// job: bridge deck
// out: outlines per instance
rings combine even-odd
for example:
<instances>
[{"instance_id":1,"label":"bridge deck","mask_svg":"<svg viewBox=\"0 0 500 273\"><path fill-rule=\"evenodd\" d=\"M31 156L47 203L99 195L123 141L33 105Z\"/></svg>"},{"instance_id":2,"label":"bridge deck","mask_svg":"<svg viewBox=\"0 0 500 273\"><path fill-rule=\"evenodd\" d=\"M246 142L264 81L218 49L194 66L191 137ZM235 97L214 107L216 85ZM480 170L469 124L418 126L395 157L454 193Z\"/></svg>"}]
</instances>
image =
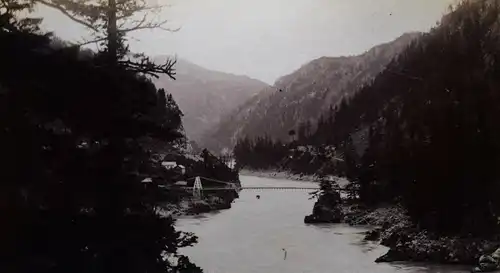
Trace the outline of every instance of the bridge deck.
<instances>
[{"instance_id":1,"label":"bridge deck","mask_svg":"<svg viewBox=\"0 0 500 273\"><path fill-rule=\"evenodd\" d=\"M316 187L241 187L241 189L261 189L268 190L266 189L273 190L285 190L289 189L306 190L317 190L320 188Z\"/></svg>"},{"instance_id":2,"label":"bridge deck","mask_svg":"<svg viewBox=\"0 0 500 273\"><path fill-rule=\"evenodd\" d=\"M233 189L238 190L282 190L317 190L320 188L310 187L251 187L231 188L224 188L204 187L203 190L229 190Z\"/></svg>"},{"instance_id":3,"label":"bridge deck","mask_svg":"<svg viewBox=\"0 0 500 273\"><path fill-rule=\"evenodd\" d=\"M201 189L205 191L220 190L319 190L319 187L272 187L266 186L268 187L243 187L239 188L219 187L204 187ZM176 189L192 190L194 188L192 187L180 187ZM341 189L337 189L337 191L344 192L348 192L353 190Z\"/></svg>"},{"instance_id":4,"label":"bridge deck","mask_svg":"<svg viewBox=\"0 0 500 273\"><path fill-rule=\"evenodd\" d=\"M238 191L243 190L309 190L307 191L319 190L319 186L286 187L274 186L269 186L239 187L241 184L234 181L230 182L227 182L209 178L202 177L198 176L199 177L192 177L185 180L190 180L195 179L194 186L190 187L186 186L181 187L161 186L160 187L167 190L182 190L205 191L215 191L219 190L223 191L234 190ZM200 179L215 182L226 186L214 187L202 187ZM337 191L342 192L357 192L353 189L336 189ZM197 183L199 184L197 187Z\"/></svg>"},{"instance_id":5,"label":"bridge deck","mask_svg":"<svg viewBox=\"0 0 500 273\"><path fill-rule=\"evenodd\" d=\"M251 190L317 190L320 188L316 187L238 187L234 188L228 187L203 187L202 190L246 190L244 189ZM182 189L191 190L194 188L192 187L179 187L176 189Z\"/></svg>"}]
</instances>

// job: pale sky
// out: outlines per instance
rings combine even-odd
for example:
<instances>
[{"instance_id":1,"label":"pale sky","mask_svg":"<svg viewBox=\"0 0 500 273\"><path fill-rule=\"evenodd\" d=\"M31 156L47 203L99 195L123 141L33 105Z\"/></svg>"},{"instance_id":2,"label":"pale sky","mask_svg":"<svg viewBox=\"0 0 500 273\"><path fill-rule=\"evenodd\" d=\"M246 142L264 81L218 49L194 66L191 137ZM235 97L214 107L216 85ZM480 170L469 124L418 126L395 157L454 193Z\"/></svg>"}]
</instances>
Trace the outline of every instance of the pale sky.
<instances>
[{"instance_id":1,"label":"pale sky","mask_svg":"<svg viewBox=\"0 0 500 273\"><path fill-rule=\"evenodd\" d=\"M246 75L272 84L278 77L291 73L305 63L322 56L342 56L362 53L375 45L392 40L405 32L429 30L456 0L170 0L172 6L164 11L161 16L172 21L172 26L181 28L178 32L172 33L160 30L136 32L130 48L135 52L144 52L151 56L173 54L207 68L237 74ZM54 32L63 39L75 41L85 36L85 30L65 17L57 11L42 7L39 11L44 18L43 28Z\"/></svg>"}]
</instances>

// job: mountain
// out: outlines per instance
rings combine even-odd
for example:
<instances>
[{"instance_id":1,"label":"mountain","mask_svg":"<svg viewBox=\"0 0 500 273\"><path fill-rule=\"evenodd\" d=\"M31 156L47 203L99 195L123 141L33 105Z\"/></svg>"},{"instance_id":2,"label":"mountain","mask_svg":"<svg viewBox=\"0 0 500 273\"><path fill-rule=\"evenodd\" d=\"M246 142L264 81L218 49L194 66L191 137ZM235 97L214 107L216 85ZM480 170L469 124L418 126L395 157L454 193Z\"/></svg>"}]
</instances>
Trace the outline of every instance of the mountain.
<instances>
[{"instance_id":1,"label":"mountain","mask_svg":"<svg viewBox=\"0 0 500 273\"><path fill-rule=\"evenodd\" d=\"M210 70L197 65L183 59L178 59L175 66L176 72L176 80L172 80L167 76L163 76L155 80L155 85L159 88L163 88L174 97L184 115L183 120L184 127L188 138L197 142L203 142L201 138L206 130L211 128L220 122L221 117L226 115L259 92L259 91L268 86L266 83L248 77L215 71ZM159 63L166 58L161 56L154 59Z\"/></svg>"},{"instance_id":2,"label":"mountain","mask_svg":"<svg viewBox=\"0 0 500 273\"><path fill-rule=\"evenodd\" d=\"M452 234L466 237L496 234L499 228L498 216L500 212L500 176L498 169L500 162L500 124L497 118L500 114L500 19L500 0L463 1L441 20L440 24L408 47L379 74L373 82L360 90L347 102L337 109L332 122L325 122L314 135L320 134L344 153L343 162L335 171L343 169L350 181L356 181L360 199L371 204L397 201L405 206L414 226L439 234ZM367 137L361 150L353 136L363 134ZM399 248L407 242L400 242L391 246L397 246L397 253L409 253L407 249ZM430 242L420 235L418 240ZM413 237L404 240L413 241Z\"/></svg>"},{"instance_id":3,"label":"mountain","mask_svg":"<svg viewBox=\"0 0 500 273\"><path fill-rule=\"evenodd\" d=\"M275 139L285 140L289 138L288 134L290 130L297 130L300 126L310 133L314 124L322 114L328 111L330 107L339 104L343 97L352 95L356 90L372 81L376 75L380 73L393 57L399 54L412 40L421 35L420 33L407 33L391 42L376 46L361 55L344 57L322 57L314 60L304 65L294 72L279 79L275 82L274 86L266 88L237 109L225 117L217 127L209 133L202 145L216 151L226 147L232 148L237 139L244 137L253 137L267 135Z\"/></svg>"}]
</instances>

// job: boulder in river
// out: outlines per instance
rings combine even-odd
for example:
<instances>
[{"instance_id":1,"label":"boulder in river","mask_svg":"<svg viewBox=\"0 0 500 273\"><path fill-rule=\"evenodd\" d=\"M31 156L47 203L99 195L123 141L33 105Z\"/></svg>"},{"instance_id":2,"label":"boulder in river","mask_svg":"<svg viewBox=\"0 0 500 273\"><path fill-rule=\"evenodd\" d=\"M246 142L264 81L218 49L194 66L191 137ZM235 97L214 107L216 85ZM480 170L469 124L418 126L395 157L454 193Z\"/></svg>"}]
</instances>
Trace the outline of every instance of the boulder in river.
<instances>
[{"instance_id":1,"label":"boulder in river","mask_svg":"<svg viewBox=\"0 0 500 273\"><path fill-rule=\"evenodd\" d=\"M313 210L313 214L309 215L304 218L304 222L307 223L339 223L343 220L343 215L341 209L338 207L333 207L333 208L322 205L315 205Z\"/></svg>"},{"instance_id":2,"label":"boulder in river","mask_svg":"<svg viewBox=\"0 0 500 273\"><path fill-rule=\"evenodd\" d=\"M322 182L321 187L321 192L319 192L317 201L314 205L312 214L305 217L304 220L305 223L340 223L344 217L343 212L341 206L341 200L340 193L333 189L331 185L327 185L324 183L329 183L328 181L326 182Z\"/></svg>"}]
</instances>

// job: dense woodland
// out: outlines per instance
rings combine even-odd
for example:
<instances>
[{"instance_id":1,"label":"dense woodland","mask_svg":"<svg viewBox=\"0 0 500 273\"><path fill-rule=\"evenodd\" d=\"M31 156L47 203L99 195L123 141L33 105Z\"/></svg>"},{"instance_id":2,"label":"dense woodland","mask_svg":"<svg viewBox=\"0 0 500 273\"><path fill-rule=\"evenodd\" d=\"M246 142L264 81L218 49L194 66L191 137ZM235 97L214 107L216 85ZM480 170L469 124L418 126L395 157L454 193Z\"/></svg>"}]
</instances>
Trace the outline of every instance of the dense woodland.
<instances>
[{"instance_id":1,"label":"dense woodland","mask_svg":"<svg viewBox=\"0 0 500 273\"><path fill-rule=\"evenodd\" d=\"M162 72L174 78L173 61L162 65L152 64L146 57L136 56L137 62L125 59L128 49L124 42L123 33L110 28L120 6L110 13L106 6L101 9L107 12L99 19L108 22L104 26L104 50L97 52L87 51L61 41L38 28L41 19L21 17L32 8L33 1L0 1L0 151L0 212L4 220L0 229L0 272L201 272L200 268L190 262L188 258L178 253L178 249L196 243L197 239L193 234L176 231L173 218L161 216L157 208L160 203L177 201L174 194L158 190L158 185L174 183L175 173L168 171L160 165L166 155L173 154L185 164L192 175L201 175L235 181L238 176L214 157L205 152L199 161L190 159L185 154L186 140L183 133L180 110L170 94L156 88L149 78ZM122 12L121 19L135 11ZM153 183L141 183L146 178L151 178Z\"/></svg>"},{"instance_id":2,"label":"dense woodland","mask_svg":"<svg viewBox=\"0 0 500 273\"><path fill-rule=\"evenodd\" d=\"M262 137L254 140L246 138L239 141L235 147L233 152L238 164L238 168L257 169L280 168L281 160L288 154L289 146L279 141L274 141L267 137Z\"/></svg>"},{"instance_id":3,"label":"dense woodland","mask_svg":"<svg viewBox=\"0 0 500 273\"><path fill-rule=\"evenodd\" d=\"M343 160L326 169L330 172L347 176L360 187L360 200L372 205L384 202L399 202L405 205L414 221L419 227L441 233L468 235L498 233L498 217L500 213L500 178L497 171L500 157L500 124L498 120L500 108L500 1L485 1L465 1L447 14L438 26L412 43L388 64L386 68L370 83L360 88L353 97L346 98L327 114L322 117L316 125L316 130L301 144L292 142L286 145L290 153L284 152L282 147L269 139L265 142L244 140L236 146L235 153L238 161L243 159L236 151L250 150L255 162L260 162L265 158L279 158L269 164L268 168L286 168L280 155L285 154L287 158L294 149L311 145L317 148L320 155L309 153L308 157L325 156L328 149L334 149ZM301 169L291 169L296 172L309 172L306 162Z\"/></svg>"}]
</instances>

